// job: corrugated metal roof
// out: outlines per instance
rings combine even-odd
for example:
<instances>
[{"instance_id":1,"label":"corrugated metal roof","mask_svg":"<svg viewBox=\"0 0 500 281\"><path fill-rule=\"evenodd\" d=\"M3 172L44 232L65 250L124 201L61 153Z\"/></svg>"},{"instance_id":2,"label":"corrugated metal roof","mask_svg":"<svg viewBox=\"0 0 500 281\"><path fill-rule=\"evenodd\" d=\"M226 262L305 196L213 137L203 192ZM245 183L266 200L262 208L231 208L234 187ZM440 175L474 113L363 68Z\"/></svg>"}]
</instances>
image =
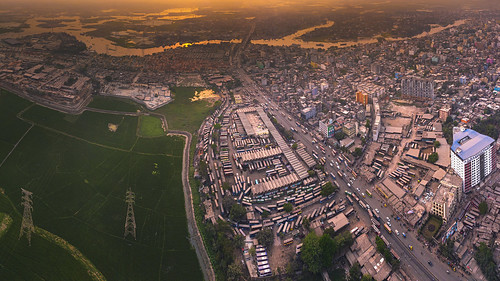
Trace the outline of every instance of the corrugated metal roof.
<instances>
[{"instance_id":1,"label":"corrugated metal roof","mask_svg":"<svg viewBox=\"0 0 500 281\"><path fill-rule=\"evenodd\" d=\"M463 131L461 131L453 135L453 143L451 147L452 151L457 155L463 160L467 159L478 154L482 150L493 143L494 141L491 137L481 134L471 129L466 129Z\"/></svg>"}]
</instances>

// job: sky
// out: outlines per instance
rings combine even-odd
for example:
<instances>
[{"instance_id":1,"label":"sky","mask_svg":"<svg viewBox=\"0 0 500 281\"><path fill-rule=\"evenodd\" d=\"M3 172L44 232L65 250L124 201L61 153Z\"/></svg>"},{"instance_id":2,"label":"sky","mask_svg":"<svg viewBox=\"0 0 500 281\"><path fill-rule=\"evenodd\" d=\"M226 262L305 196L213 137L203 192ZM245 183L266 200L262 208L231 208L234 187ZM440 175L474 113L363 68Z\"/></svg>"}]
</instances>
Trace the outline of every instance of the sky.
<instances>
[{"instance_id":1,"label":"sky","mask_svg":"<svg viewBox=\"0 0 500 281\"><path fill-rule=\"evenodd\" d=\"M54 9L58 10L67 9L82 9L86 10L97 9L154 9L187 7L192 8L203 8L207 7L214 8L237 9L251 7L267 7L271 8L288 7L299 7L303 5L312 5L332 7L367 3L372 4L403 3L414 4L418 3L424 5L427 3L434 5L438 5L442 3L447 6L451 5L455 7L460 7L464 2L469 7L481 7L499 5L500 0L0 0L0 10L11 10L16 8L41 9Z\"/></svg>"}]
</instances>

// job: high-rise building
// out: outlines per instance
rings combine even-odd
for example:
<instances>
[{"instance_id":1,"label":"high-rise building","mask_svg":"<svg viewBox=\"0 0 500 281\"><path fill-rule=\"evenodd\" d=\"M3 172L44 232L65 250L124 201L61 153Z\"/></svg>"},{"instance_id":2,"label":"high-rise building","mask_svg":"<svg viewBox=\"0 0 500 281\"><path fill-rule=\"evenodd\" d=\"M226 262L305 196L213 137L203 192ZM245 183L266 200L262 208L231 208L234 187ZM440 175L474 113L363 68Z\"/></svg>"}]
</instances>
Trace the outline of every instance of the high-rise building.
<instances>
[{"instance_id":1,"label":"high-rise building","mask_svg":"<svg viewBox=\"0 0 500 281\"><path fill-rule=\"evenodd\" d=\"M360 91L359 91L357 92L356 93L356 102L363 103L361 104L366 105L368 102L368 94Z\"/></svg>"},{"instance_id":2,"label":"high-rise building","mask_svg":"<svg viewBox=\"0 0 500 281\"><path fill-rule=\"evenodd\" d=\"M319 123L319 130L321 133L325 138L329 138L333 137L335 132L333 119L327 119L323 120L320 120Z\"/></svg>"},{"instance_id":3,"label":"high-rise building","mask_svg":"<svg viewBox=\"0 0 500 281\"><path fill-rule=\"evenodd\" d=\"M402 95L408 97L419 99L434 99L434 83L432 80L415 77L406 77L401 80L401 87Z\"/></svg>"},{"instance_id":4,"label":"high-rise building","mask_svg":"<svg viewBox=\"0 0 500 281\"><path fill-rule=\"evenodd\" d=\"M463 191L466 193L471 191L473 187L477 185L495 170L497 161L496 158L495 141L490 137L479 133L470 129L462 129L453 135L453 143L451 147L451 166L455 171L463 180Z\"/></svg>"}]
</instances>

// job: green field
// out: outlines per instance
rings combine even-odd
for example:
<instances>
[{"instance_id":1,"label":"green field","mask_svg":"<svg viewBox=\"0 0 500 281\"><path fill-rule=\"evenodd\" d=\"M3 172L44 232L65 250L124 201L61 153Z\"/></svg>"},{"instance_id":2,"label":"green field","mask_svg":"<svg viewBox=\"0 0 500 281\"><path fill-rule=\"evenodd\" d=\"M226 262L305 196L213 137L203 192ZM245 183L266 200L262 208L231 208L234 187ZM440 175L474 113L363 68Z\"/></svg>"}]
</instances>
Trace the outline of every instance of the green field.
<instances>
[{"instance_id":1,"label":"green field","mask_svg":"<svg viewBox=\"0 0 500 281\"><path fill-rule=\"evenodd\" d=\"M90 102L87 107L99 109L103 109L107 110L127 112L135 112L141 109L141 106L134 102L129 100L111 97L105 96L94 96Z\"/></svg>"},{"instance_id":2,"label":"green field","mask_svg":"<svg viewBox=\"0 0 500 281\"><path fill-rule=\"evenodd\" d=\"M144 115L139 117L139 135L143 137L158 137L164 135L165 133L162 126L162 122L160 118L153 116Z\"/></svg>"},{"instance_id":3,"label":"green field","mask_svg":"<svg viewBox=\"0 0 500 281\"><path fill-rule=\"evenodd\" d=\"M424 225L421 229L422 234L427 240L431 240L438 231L442 224L442 219L438 217L434 216L430 216L426 223Z\"/></svg>"},{"instance_id":4,"label":"green field","mask_svg":"<svg viewBox=\"0 0 500 281\"><path fill-rule=\"evenodd\" d=\"M0 156L17 142L29 128L32 121L35 125L25 136L0 169L0 187L4 192L0 197L0 212L9 214L14 220L7 233L0 238L0 280L90 280L85 267L66 250L38 234L34 234L30 248L25 238L17 240L20 222L20 186L33 192L33 219L36 226L60 237L78 249L109 280L199 280L203 278L195 253L189 244L181 179L183 138L164 136L143 138L137 136L139 120L135 117L86 112L81 115L68 115L32 104L2 91L0 99L0 118L9 122L0 122L0 127L5 133L0 134ZM125 192L129 187L136 193L135 215L137 226L137 241L131 237L123 238L126 211ZM16 114L25 109L21 117L26 121L16 118ZM116 131L110 130L109 124L117 125ZM187 122L194 126L198 120Z\"/></svg>"},{"instance_id":5,"label":"green field","mask_svg":"<svg viewBox=\"0 0 500 281\"><path fill-rule=\"evenodd\" d=\"M157 110L155 112L165 115L168 123L168 128L174 130L184 130L192 133L199 129L200 126L204 119L212 112L213 108L209 103L203 100L200 100L193 102L189 99L193 97L195 90L204 90L200 88L195 88L177 87L172 89L173 101Z\"/></svg>"}]
</instances>

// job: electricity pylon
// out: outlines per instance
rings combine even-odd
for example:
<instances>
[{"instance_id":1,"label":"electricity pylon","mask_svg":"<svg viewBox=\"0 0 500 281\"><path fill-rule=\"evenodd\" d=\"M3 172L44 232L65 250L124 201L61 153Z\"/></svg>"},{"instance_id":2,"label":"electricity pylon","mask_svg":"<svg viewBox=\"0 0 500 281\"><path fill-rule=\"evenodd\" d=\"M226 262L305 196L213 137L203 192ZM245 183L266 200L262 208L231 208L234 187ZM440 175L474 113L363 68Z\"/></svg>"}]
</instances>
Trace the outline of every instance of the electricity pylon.
<instances>
[{"instance_id":1,"label":"electricity pylon","mask_svg":"<svg viewBox=\"0 0 500 281\"><path fill-rule=\"evenodd\" d=\"M22 188L21 187L22 195L23 193L21 200L22 200L21 205L24 206L23 217L20 231L19 240L23 235L25 233L28 240L30 246L31 244L31 233L34 232L34 228L31 211L32 211L33 207L32 206L33 202L32 201L32 192L30 192Z\"/></svg>"},{"instance_id":2,"label":"electricity pylon","mask_svg":"<svg viewBox=\"0 0 500 281\"><path fill-rule=\"evenodd\" d=\"M126 201L128 205L127 209L127 213L125 225L124 238L126 238L130 233L136 240L136 227L135 216L133 206L135 202L135 193L131 191L130 187L129 189L126 193Z\"/></svg>"}]
</instances>

